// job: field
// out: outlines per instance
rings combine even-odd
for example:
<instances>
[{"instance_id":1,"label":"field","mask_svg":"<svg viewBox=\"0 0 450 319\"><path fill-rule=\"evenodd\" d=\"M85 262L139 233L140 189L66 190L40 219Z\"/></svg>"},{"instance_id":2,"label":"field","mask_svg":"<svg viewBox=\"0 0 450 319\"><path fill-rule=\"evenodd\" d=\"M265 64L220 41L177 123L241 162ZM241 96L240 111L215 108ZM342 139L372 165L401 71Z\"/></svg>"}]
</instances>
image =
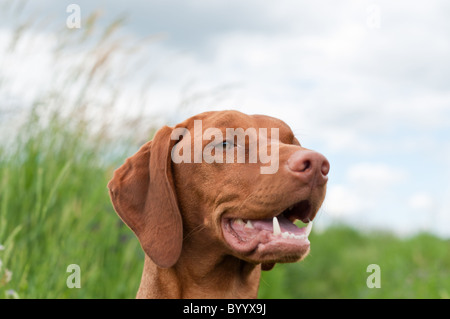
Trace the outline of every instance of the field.
<instances>
[{"instance_id":1,"label":"field","mask_svg":"<svg viewBox=\"0 0 450 319\"><path fill-rule=\"evenodd\" d=\"M143 263L143 254L135 236L118 218L111 205L106 186L115 168L154 133L155 118L126 119L121 140L111 133L110 127L118 125L110 116L120 100L121 86L132 68L122 64L123 69L117 70L117 59L134 53L136 49L114 36L120 27L121 20L114 21L106 30L95 30L95 12L81 34L71 34L66 30L62 32L53 51L53 68L47 72L56 78L49 88L38 95L26 105L16 110L4 100L0 108L1 141L0 146L0 298L134 298L139 284ZM363 233L340 224L320 232L313 231L310 237L312 252L302 263L278 265L271 271L262 273L259 298L450 298L450 242L427 234L421 234L408 238L398 238L388 233ZM17 32L5 51L0 52L6 67L11 56L20 53L27 40L26 29L30 24L18 24ZM367 271L369 265L379 265L378 282L381 288L369 288L367 282L373 271ZM80 288L70 288L72 271L69 265L78 265L80 270ZM0 94L7 97L10 89L8 74L0 73ZM67 65L64 57L71 55L77 58ZM145 105L145 95L132 103ZM92 41L92 34L99 36L97 41ZM104 116L99 124L99 111ZM66 77L61 78L62 68ZM144 83L141 91L147 91Z\"/></svg>"},{"instance_id":2,"label":"field","mask_svg":"<svg viewBox=\"0 0 450 319\"><path fill-rule=\"evenodd\" d=\"M56 116L44 127L32 114L14 143L15 149L1 148L0 173L1 184L0 203L0 242L1 246L0 297L12 298L134 298L139 283L143 262L143 255L137 240L129 229L123 225L113 210L107 192L106 185L114 168L126 157L126 150L113 161L104 159L105 147L98 147L100 141L76 125L72 127ZM387 233L362 233L344 226L336 226L319 233L311 234L312 252L303 262L294 264L279 264L271 271L263 273L259 298L448 298L450 294L450 242L425 233L406 239L400 239ZM67 281L72 272L66 269L72 264L80 265L81 288L68 288ZM380 265L379 288L367 288L367 279L373 272L367 272L367 267L372 264Z\"/></svg>"},{"instance_id":3,"label":"field","mask_svg":"<svg viewBox=\"0 0 450 319\"><path fill-rule=\"evenodd\" d=\"M399 239L390 234L382 233L363 234L351 228L342 226L331 228L320 234L311 234L311 253L304 261L296 264L277 265L272 272L263 273L260 297L267 298L450 298L450 278L448 270L450 265L450 242L439 239L428 234L420 234L408 239ZM373 270L368 270L368 265L378 264L380 272L379 282L381 288L368 288L367 281L369 276L374 274Z\"/></svg>"}]
</instances>

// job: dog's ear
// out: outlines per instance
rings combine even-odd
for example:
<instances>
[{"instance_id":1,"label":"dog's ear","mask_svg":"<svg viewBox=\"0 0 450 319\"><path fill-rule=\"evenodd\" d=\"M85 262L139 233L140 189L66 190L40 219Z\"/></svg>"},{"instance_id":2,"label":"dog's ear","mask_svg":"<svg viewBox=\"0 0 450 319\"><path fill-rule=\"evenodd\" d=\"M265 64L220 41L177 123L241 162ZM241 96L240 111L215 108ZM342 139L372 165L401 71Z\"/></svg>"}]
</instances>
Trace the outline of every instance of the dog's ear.
<instances>
[{"instance_id":1,"label":"dog's ear","mask_svg":"<svg viewBox=\"0 0 450 319\"><path fill-rule=\"evenodd\" d=\"M165 268L173 266L177 261L181 252L183 235L181 214L178 207L171 168L171 146L176 143L170 139L172 129L166 126L157 132L152 141L142 146L138 152L126 160L124 164L115 171L113 177L108 185L110 195L114 208L120 217L134 232L138 238L145 253L159 266Z\"/></svg>"}]
</instances>

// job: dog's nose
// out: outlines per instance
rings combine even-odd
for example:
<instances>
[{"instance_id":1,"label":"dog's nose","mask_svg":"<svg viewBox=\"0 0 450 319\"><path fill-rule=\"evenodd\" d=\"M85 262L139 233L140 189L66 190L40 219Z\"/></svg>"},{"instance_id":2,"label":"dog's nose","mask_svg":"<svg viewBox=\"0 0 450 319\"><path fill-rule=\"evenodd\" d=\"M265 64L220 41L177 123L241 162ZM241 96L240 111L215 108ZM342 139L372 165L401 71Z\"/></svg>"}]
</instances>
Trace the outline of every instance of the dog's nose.
<instances>
[{"instance_id":1,"label":"dog's nose","mask_svg":"<svg viewBox=\"0 0 450 319\"><path fill-rule=\"evenodd\" d=\"M330 168L330 164L324 155L314 151L308 150L301 150L292 154L288 160L287 164L289 169L297 174L300 179L307 183L310 182L313 178L317 178L317 182L323 184L327 182L328 178L327 176L329 172Z\"/></svg>"}]
</instances>

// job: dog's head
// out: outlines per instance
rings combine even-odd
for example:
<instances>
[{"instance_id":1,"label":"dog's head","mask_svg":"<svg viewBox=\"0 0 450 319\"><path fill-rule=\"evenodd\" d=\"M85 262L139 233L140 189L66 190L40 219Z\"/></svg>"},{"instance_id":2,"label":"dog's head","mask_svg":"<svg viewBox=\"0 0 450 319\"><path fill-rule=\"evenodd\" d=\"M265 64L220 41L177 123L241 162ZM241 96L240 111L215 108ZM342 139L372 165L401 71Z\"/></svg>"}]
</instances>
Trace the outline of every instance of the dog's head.
<instances>
[{"instance_id":1,"label":"dog's head","mask_svg":"<svg viewBox=\"0 0 450 319\"><path fill-rule=\"evenodd\" d=\"M171 267L177 262L183 249L202 251L206 254L213 246L217 254L230 255L252 263L261 263L266 271L278 262L295 262L308 254L310 244L308 238L313 220L325 196L329 164L324 156L302 147L289 127L282 121L268 116L256 115L250 116L236 111L205 112L188 119L173 128L165 127L158 131L151 142L146 144L115 171L113 179L108 184L113 205L121 218L136 234L146 254L160 267ZM297 219L309 224L301 229L293 224Z\"/></svg>"}]
</instances>

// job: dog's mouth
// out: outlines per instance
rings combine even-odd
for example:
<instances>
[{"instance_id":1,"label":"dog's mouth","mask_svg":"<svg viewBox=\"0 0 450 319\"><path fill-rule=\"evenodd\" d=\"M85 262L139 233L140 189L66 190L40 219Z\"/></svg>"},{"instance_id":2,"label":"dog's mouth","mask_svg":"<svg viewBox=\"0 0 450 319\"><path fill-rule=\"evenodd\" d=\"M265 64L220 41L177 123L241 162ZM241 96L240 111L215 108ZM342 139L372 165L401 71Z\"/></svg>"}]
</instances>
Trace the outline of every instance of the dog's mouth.
<instances>
[{"instance_id":1,"label":"dog's mouth","mask_svg":"<svg viewBox=\"0 0 450 319\"><path fill-rule=\"evenodd\" d=\"M296 261L304 257L309 251L310 243L308 237L312 229L312 221L314 214L312 214L312 206L308 200L302 200L270 218L263 219L223 218L222 223L223 236L230 247L237 253L252 262L274 263L279 262L291 262ZM294 224L298 220L308 224L301 228Z\"/></svg>"}]
</instances>

